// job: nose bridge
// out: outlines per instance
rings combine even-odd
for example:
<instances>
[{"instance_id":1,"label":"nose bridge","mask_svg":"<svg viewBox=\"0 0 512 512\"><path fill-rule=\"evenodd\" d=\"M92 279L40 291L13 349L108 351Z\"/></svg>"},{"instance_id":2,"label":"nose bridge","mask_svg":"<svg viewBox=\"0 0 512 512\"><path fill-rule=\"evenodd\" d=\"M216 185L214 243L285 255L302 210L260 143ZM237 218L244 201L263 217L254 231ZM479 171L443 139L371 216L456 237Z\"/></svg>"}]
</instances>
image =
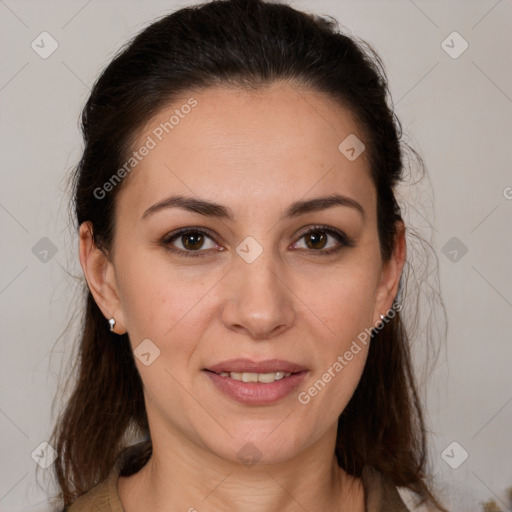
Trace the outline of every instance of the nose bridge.
<instances>
[{"instance_id":1,"label":"nose bridge","mask_svg":"<svg viewBox=\"0 0 512 512\"><path fill-rule=\"evenodd\" d=\"M281 331L293 323L295 316L292 295L284 281L283 268L279 258L275 257L274 251L269 247L264 248L262 244L249 237L237 246L237 253L234 258L233 267L230 273L231 287L231 296L224 310L224 321L227 328L244 329L254 338L267 338L277 331Z\"/></svg>"},{"instance_id":2,"label":"nose bridge","mask_svg":"<svg viewBox=\"0 0 512 512\"><path fill-rule=\"evenodd\" d=\"M266 293L270 295L274 295L279 292L276 286L279 283L278 274L280 266L271 249L267 248L252 260L246 260L243 256L239 256L238 261L234 264L237 268L237 272L249 289L252 289L259 294ZM244 247L242 245L238 250L242 251ZM249 251L254 251L251 247Z\"/></svg>"}]
</instances>

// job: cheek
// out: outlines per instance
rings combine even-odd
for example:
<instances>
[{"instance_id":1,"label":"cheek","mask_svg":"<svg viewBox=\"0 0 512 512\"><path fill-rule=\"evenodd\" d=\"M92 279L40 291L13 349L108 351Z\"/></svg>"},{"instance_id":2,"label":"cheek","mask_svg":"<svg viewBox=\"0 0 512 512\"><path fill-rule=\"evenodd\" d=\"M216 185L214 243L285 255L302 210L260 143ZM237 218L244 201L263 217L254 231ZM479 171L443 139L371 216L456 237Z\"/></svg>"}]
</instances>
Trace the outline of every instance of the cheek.
<instances>
[{"instance_id":1,"label":"cheek","mask_svg":"<svg viewBox=\"0 0 512 512\"><path fill-rule=\"evenodd\" d=\"M311 378L306 386L300 390L297 396L298 406L305 422L309 425L312 430L319 431L326 425L335 423L345 409L358 385L365 366L369 346L359 342L355 345L349 343L344 345L343 349L337 350L324 360L324 364Z\"/></svg>"},{"instance_id":2,"label":"cheek","mask_svg":"<svg viewBox=\"0 0 512 512\"><path fill-rule=\"evenodd\" d=\"M370 341L372 310L372 287L363 285L363 280L354 279L353 273L350 280L340 284L332 283L332 288L325 290L329 300L318 298L312 308L322 312L323 325L313 333L316 347L315 354L315 371L308 383L308 387L302 389L303 393L298 402L310 408L309 412L317 411L317 414L312 414L312 418L328 418L333 422L347 405L360 380L366 362Z\"/></svg>"},{"instance_id":3,"label":"cheek","mask_svg":"<svg viewBox=\"0 0 512 512\"><path fill-rule=\"evenodd\" d=\"M314 293L308 294L307 303L311 310L317 312L322 322L314 334L317 360L316 371L304 391L302 404L314 410L321 410L320 416L325 415L334 420L346 406L358 384L366 362L370 340L375 294L376 272L368 262L360 259L358 263L348 264L330 274L330 279L319 279Z\"/></svg>"},{"instance_id":4,"label":"cheek","mask_svg":"<svg viewBox=\"0 0 512 512\"><path fill-rule=\"evenodd\" d=\"M190 272L185 273L165 262L165 258L153 258L148 262L148 254L133 252L126 255L120 263L122 274L120 278L120 292L126 327L135 346L138 340L148 338L159 344L171 345L178 334L183 346L200 327L201 312L205 308L209 286L201 277Z\"/></svg>"},{"instance_id":5,"label":"cheek","mask_svg":"<svg viewBox=\"0 0 512 512\"><path fill-rule=\"evenodd\" d=\"M355 337L364 329L371 326L375 301L376 282L375 273L372 268L355 265L347 265L337 272L332 272L317 281L313 292L309 290L306 301L311 310L317 313L325 325L329 328L328 333L335 337L339 349L343 349L343 344Z\"/></svg>"}]
</instances>

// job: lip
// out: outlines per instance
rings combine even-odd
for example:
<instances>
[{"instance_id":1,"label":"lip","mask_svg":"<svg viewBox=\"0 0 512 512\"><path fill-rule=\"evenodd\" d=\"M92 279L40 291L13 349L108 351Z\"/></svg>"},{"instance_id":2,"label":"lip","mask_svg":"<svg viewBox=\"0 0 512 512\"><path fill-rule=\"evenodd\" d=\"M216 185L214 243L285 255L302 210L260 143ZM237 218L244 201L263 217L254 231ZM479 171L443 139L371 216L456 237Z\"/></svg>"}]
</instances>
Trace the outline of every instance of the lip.
<instances>
[{"instance_id":1,"label":"lip","mask_svg":"<svg viewBox=\"0 0 512 512\"><path fill-rule=\"evenodd\" d=\"M247 383L230 378L221 376L209 370L203 370L219 391L230 398L242 404L255 406L271 404L277 402L287 396L299 387L309 372L306 370L298 372L271 383ZM268 369L268 374L272 371Z\"/></svg>"},{"instance_id":2,"label":"lip","mask_svg":"<svg viewBox=\"0 0 512 512\"><path fill-rule=\"evenodd\" d=\"M307 368L295 363L283 360L277 359L266 360L258 362L243 358L236 359L230 359L204 368L204 370L208 370L217 374L222 372L253 373L270 373L280 371L293 373L293 374L307 371Z\"/></svg>"}]
</instances>

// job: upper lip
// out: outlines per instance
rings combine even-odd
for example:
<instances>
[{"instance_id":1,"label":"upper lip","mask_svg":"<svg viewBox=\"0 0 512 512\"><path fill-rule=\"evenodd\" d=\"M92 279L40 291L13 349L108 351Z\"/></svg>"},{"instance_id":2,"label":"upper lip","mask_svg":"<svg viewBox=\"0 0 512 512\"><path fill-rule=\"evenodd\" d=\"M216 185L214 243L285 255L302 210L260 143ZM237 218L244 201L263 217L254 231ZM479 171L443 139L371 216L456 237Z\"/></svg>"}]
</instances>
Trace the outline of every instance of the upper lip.
<instances>
[{"instance_id":1,"label":"upper lip","mask_svg":"<svg viewBox=\"0 0 512 512\"><path fill-rule=\"evenodd\" d=\"M257 362L249 359L240 358L236 359L231 359L209 366L204 369L217 373L225 372L250 373L271 373L279 371L294 373L302 372L308 369L302 366L302 365L283 360L277 359L266 360Z\"/></svg>"}]
</instances>

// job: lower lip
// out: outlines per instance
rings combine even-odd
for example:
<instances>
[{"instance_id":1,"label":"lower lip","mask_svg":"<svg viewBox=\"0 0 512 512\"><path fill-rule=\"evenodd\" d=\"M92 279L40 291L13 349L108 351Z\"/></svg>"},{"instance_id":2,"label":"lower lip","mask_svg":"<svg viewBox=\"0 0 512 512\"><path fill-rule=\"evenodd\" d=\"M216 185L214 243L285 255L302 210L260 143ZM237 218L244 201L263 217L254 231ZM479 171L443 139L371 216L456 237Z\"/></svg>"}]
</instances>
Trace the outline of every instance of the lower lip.
<instances>
[{"instance_id":1,"label":"lower lip","mask_svg":"<svg viewBox=\"0 0 512 512\"><path fill-rule=\"evenodd\" d=\"M308 372L304 371L290 375L290 376L271 383L247 383L233 379L229 377L223 377L210 371L205 372L217 388L226 395L240 403L252 405L263 405L275 403L291 393L300 386Z\"/></svg>"}]
</instances>

